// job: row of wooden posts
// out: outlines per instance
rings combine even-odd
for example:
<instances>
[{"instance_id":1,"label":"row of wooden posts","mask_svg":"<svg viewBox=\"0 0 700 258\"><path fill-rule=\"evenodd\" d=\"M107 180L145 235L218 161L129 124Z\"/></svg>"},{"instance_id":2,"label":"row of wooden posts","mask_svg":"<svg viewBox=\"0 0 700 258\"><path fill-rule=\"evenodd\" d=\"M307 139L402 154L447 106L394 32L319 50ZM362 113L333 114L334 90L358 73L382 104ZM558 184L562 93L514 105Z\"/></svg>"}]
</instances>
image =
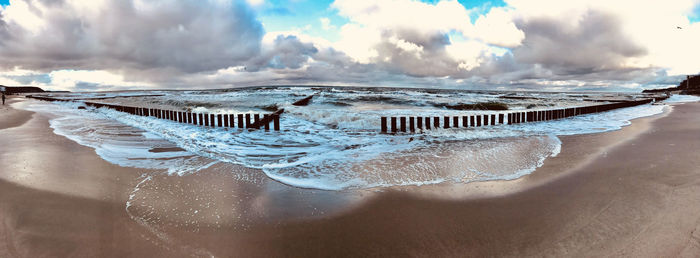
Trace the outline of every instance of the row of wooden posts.
<instances>
[{"instance_id":1,"label":"row of wooden posts","mask_svg":"<svg viewBox=\"0 0 700 258\"><path fill-rule=\"evenodd\" d=\"M655 99L644 99L646 100L630 101L590 106L549 110L527 111L493 114L454 116L432 117L411 116L391 117L381 117L381 133L414 132L442 128L458 128L477 127L502 124L516 124L528 122L546 121L560 119L579 115L602 112L620 108L629 107L650 103Z\"/></svg>"},{"instance_id":2,"label":"row of wooden posts","mask_svg":"<svg viewBox=\"0 0 700 258\"><path fill-rule=\"evenodd\" d=\"M88 106L99 108L104 107L139 116L146 116L169 120L177 122L203 126L233 128L260 129L270 130L272 122L272 128L276 131L280 131L280 115L284 110L278 110L277 112L269 114L208 114L150 108L135 107L109 104L90 102L83 102ZM36 96L27 96L36 99L51 101L68 101L66 100L56 99L48 97Z\"/></svg>"}]
</instances>

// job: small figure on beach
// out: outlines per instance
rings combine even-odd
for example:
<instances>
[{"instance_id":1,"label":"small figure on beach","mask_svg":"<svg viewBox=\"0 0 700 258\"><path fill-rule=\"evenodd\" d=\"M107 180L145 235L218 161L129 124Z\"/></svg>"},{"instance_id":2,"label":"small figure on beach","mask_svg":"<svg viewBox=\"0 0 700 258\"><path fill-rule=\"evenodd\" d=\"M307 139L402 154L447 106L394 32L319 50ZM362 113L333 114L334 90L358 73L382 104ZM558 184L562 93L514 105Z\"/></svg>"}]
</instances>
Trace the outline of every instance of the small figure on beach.
<instances>
[{"instance_id":1,"label":"small figure on beach","mask_svg":"<svg viewBox=\"0 0 700 258\"><path fill-rule=\"evenodd\" d=\"M5 105L5 98L6 100L5 94L6 93L2 92L2 105Z\"/></svg>"}]
</instances>

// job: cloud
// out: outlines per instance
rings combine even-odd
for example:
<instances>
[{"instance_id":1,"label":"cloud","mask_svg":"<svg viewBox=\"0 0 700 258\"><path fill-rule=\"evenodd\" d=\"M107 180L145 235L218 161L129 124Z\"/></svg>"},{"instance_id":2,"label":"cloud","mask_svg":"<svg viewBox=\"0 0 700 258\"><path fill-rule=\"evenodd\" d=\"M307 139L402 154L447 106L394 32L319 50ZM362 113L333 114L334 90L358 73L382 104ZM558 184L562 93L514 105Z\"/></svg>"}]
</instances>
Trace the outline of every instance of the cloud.
<instances>
[{"instance_id":1,"label":"cloud","mask_svg":"<svg viewBox=\"0 0 700 258\"><path fill-rule=\"evenodd\" d=\"M330 19L326 17L320 17L319 20L322 26L322 29L327 31L330 30L334 30L338 28L334 25L332 25Z\"/></svg>"},{"instance_id":2,"label":"cloud","mask_svg":"<svg viewBox=\"0 0 700 258\"><path fill-rule=\"evenodd\" d=\"M468 8L453 0L426 3L415 0L337 0L319 17L288 25L289 31L265 31L255 12L274 13L281 20L295 21L295 14L271 1L223 0L100 0L90 1L68 0L18 0L0 10L0 82L44 85L58 89L118 89L122 87L200 88L274 84L316 84L371 85L544 89L628 89L673 83L682 74L700 72L700 51L696 51L700 36L700 23L690 21L687 16L700 4L698 0L659 1L607 0L506 0L506 6L487 8ZM337 31L340 39L332 41L318 36ZM308 23L318 20L321 30L311 30Z\"/></svg>"},{"instance_id":3,"label":"cloud","mask_svg":"<svg viewBox=\"0 0 700 258\"><path fill-rule=\"evenodd\" d=\"M478 19L477 27L471 23L470 14L475 10L469 10L456 1L441 1L435 4L430 4L412 0L376 1L360 1L338 0L331 5L342 15L349 19L351 22L341 27L340 34L342 38L335 46L358 62L365 64L373 64L392 73L401 74L417 77L441 77L464 78L469 75L471 70L504 52L492 51L492 47L518 45L523 37L522 32L516 28L506 11L494 11ZM482 32L488 29L504 29L498 33ZM457 34L460 38L453 38L451 34Z\"/></svg>"},{"instance_id":4,"label":"cloud","mask_svg":"<svg viewBox=\"0 0 700 258\"><path fill-rule=\"evenodd\" d=\"M14 67L44 71L63 69L138 70L168 70L191 73L218 69L245 62L259 54L263 29L252 10L242 1L189 1L102 0L89 1L71 0L17 0L2 11L1 34L10 36L0 43L0 56L6 69Z\"/></svg>"},{"instance_id":5,"label":"cloud","mask_svg":"<svg viewBox=\"0 0 700 258\"><path fill-rule=\"evenodd\" d=\"M518 22L518 27L524 31L526 36L521 46L513 48L514 55L519 62L531 64L538 64L558 74L570 74L574 75L587 74L607 70L620 70L628 68L625 61L629 58L640 57L647 54L647 50L637 43L633 41L622 31L620 21L614 16L595 10L589 10L580 16L577 23L569 24L553 18L532 18Z\"/></svg>"},{"instance_id":6,"label":"cloud","mask_svg":"<svg viewBox=\"0 0 700 258\"><path fill-rule=\"evenodd\" d=\"M318 50L313 44L301 42L296 36L290 35L277 35L273 40L264 46L263 53L246 64L246 70L253 71L257 71L264 68L283 69L288 68L293 69L297 69L307 62L312 55L318 52ZM265 41L271 41L269 39Z\"/></svg>"}]
</instances>

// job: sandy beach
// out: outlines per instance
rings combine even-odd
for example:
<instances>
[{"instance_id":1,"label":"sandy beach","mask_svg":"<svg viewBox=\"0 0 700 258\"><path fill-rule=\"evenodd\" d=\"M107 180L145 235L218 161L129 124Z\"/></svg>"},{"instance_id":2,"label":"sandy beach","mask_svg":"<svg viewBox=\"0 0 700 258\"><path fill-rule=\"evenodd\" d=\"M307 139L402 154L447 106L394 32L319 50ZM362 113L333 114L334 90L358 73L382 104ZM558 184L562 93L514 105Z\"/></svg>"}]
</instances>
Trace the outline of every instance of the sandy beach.
<instances>
[{"instance_id":1,"label":"sandy beach","mask_svg":"<svg viewBox=\"0 0 700 258\"><path fill-rule=\"evenodd\" d=\"M435 257L534 256L697 257L700 253L700 155L700 103L676 104L663 114L634 120L631 125L609 133L563 136L561 153L530 174L517 180L389 189L357 193L299 190L268 179L260 171L221 165L187 176L168 176L159 171L120 167L103 160L90 148L53 133L45 116L4 106L0 112L0 257L266 257L275 256L311 257L404 256ZM346 195L362 195L363 201L329 213L297 214L293 207L322 203L324 198L337 200ZM241 200L250 204L237 206L246 208L227 213L213 207L230 207ZM245 181L232 180L231 168L251 176ZM240 214L263 214L266 219L245 221ZM204 206L189 217L177 211ZM158 197L148 204L138 198L147 195ZM261 186L278 195L259 194ZM30 100L12 97L7 104Z\"/></svg>"}]
</instances>

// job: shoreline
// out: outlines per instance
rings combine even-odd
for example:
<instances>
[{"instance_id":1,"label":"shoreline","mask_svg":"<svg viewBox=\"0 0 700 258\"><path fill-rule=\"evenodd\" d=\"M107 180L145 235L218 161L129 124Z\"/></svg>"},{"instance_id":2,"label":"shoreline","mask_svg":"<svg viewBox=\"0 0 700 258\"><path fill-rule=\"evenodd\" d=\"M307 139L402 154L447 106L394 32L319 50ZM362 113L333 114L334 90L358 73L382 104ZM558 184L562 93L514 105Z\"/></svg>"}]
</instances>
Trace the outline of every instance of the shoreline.
<instances>
[{"instance_id":1,"label":"shoreline","mask_svg":"<svg viewBox=\"0 0 700 258\"><path fill-rule=\"evenodd\" d=\"M257 176L249 183L227 182L231 168L224 166L205 171L200 175L169 177L155 171L119 167L102 160L93 150L54 134L44 117L27 114L9 120L27 119L13 127L0 128L0 144L15 146L15 154L0 150L0 165L10 169L0 174L0 256L146 256L167 257L195 255L236 256L347 256L384 255L437 256L574 255L657 256L700 253L700 244L691 242L700 232L700 208L692 207L700 197L700 171L692 153L675 153L676 148L698 150L697 130L700 119L691 115L700 111L700 103L675 105L673 111L633 120L632 124L616 131L593 134L561 136L562 149L558 156L547 158L542 166L526 176L506 181L473 182L451 186L417 186L359 193L364 201L330 205L347 205L347 209L317 216L301 215L301 219L284 219L286 207L316 207L319 203L339 200L346 192L319 194L322 190L292 189L275 181ZM136 203L135 214L150 218L149 211L161 215L168 214L166 208L183 209L200 202L168 204L165 200L174 200L190 195L211 198L210 202L220 207L229 207L227 203L251 197L250 206L232 206L270 219L239 224L235 218L236 212L202 209L199 215L181 215L149 221L154 228L144 227L127 214L126 203L145 173L163 180L144 183L142 193L153 194L178 189L197 192L181 195L155 195L165 204L150 210L141 208L158 203ZM648 170L653 166L670 171L669 175L660 175ZM217 196L217 190L230 189L235 193L230 196ZM257 184L264 185L264 190L275 195L250 193L262 190ZM5 157L24 158L23 162L10 162ZM659 213L675 219L670 226ZM42 160L26 160L28 155L38 155ZM667 141L673 142L673 148L663 145ZM214 215L227 218L222 220L212 219ZM77 209L86 214L75 217ZM30 142L38 136L43 142ZM167 235L166 240L160 239L158 234ZM276 209L270 203L283 205ZM25 186L13 182L24 182Z\"/></svg>"}]
</instances>

